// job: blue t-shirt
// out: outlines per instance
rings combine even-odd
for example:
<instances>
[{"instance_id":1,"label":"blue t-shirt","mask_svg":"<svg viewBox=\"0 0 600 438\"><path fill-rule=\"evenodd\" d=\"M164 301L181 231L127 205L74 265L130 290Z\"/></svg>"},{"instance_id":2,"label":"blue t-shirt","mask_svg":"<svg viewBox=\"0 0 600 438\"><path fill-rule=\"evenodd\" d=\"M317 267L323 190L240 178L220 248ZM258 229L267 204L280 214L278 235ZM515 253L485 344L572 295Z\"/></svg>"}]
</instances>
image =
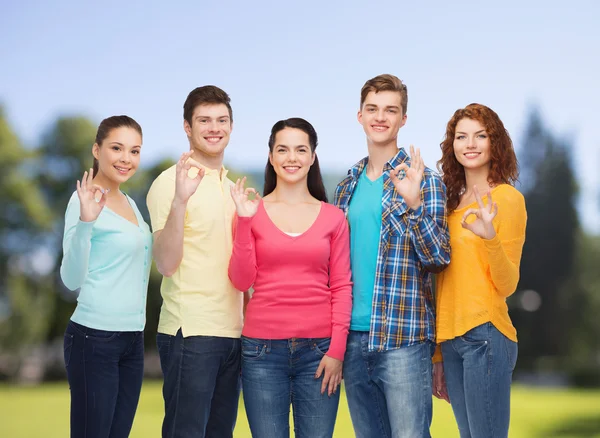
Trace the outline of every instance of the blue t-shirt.
<instances>
[{"instance_id":1,"label":"blue t-shirt","mask_svg":"<svg viewBox=\"0 0 600 438\"><path fill-rule=\"evenodd\" d=\"M374 181L370 181L365 168L360 177L348 208L348 218L350 230L351 263L353 282L353 305L350 329L358 331L369 331L372 308L373 293L375 281L382 215L383 175Z\"/></svg>"}]
</instances>

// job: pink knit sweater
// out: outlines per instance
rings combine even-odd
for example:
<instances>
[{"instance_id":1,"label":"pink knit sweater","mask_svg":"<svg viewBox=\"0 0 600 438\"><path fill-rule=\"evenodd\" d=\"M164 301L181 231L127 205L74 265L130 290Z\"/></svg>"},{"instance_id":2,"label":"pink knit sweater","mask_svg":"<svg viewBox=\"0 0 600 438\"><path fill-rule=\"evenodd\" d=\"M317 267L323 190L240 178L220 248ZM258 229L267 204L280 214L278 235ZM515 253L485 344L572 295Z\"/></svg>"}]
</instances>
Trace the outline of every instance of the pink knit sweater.
<instances>
[{"instance_id":1,"label":"pink knit sweater","mask_svg":"<svg viewBox=\"0 0 600 438\"><path fill-rule=\"evenodd\" d=\"M348 226L343 212L331 204L323 203L317 218L308 230L295 238L279 230L269 217L261 201L256 216L249 218L239 217L235 226L233 250L229 267L229 276L233 284L238 290L245 291L252 287L254 291L246 311L245 321L242 334L247 337L267 339L312 338L331 337L331 344L327 355L340 360L344 358L352 305Z\"/></svg>"}]
</instances>

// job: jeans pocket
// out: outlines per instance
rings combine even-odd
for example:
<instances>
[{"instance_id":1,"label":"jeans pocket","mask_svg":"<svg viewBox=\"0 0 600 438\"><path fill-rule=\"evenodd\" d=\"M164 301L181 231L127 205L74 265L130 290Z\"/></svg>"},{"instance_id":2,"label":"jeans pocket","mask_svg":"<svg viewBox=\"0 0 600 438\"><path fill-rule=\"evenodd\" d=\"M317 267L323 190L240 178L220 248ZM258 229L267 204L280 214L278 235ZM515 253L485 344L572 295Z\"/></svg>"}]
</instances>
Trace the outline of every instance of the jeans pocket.
<instances>
[{"instance_id":1,"label":"jeans pocket","mask_svg":"<svg viewBox=\"0 0 600 438\"><path fill-rule=\"evenodd\" d=\"M266 351L266 344L260 340L256 339L249 338L243 337L241 341L241 355L244 360L257 360L261 358L265 355Z\"/></svg>"},{"instance_id":2,"label":"jeans pocket","mask_svg":"<svg viewBox=\"0 0 600 438\"><path fill-rule=\"evenodd\" d=\"M509 369L512 371L514 371L516 365L518 353L518 344L515 342L507 338L506 336L502 335L503 336L506 349Z\"/></svg>"},{"instance_id":3,"label":"jeans pocket","mask_svg":"<svg viewBox=\"0 0 600 438\"><path fill-rule=\"evenodd\" d=\"M331 338L323 338L321 339L313 339L313 347L316 352L322 356L326 355L330 347L330 344Z\"/></svg>"},{"instance_id":4,"label":"jeans pocket","mask_svg":"<svg viewBox=\"0 0 600 438\"><path fill-rule=\"evenodd\" d=\"M69 333L65 333L64 336L63 350L65 367L66 369L69 365L71 356L74 337L74 335Z\"/></svg>"},{"instance_id":5,"label":"jeans pocket","mask_svg":"<svg viewBox=\"0 0 600 438\"><path fill-rule=\"evenodd\" d=\"M88 328L86 332L86 339L101 342L109 342L113 340L119 336L121 332L108 331Z\"/></svg>"},{"instance_id":6,"label":"jeans pocket","mask_svg":"<svg viewBox=\"0 0 600 438\"><path fill-rule=\"evenodd\" d=\"M487 344L490 338L489 323L485 323L470 330L461 336L460 338L465 344L478 346Z\"/></svg>"}]
</instances>

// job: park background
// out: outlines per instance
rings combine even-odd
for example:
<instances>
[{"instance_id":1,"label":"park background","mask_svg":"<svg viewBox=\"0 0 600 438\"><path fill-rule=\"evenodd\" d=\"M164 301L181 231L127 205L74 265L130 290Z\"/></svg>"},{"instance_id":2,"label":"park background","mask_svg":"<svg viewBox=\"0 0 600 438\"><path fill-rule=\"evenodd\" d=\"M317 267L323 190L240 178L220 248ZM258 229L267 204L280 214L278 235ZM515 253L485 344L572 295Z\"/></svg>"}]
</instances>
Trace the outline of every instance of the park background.
<instances>
[{"instance_id":1,"label":"park background","mask_svg":"<svg viewBox=\"0 0 600 438\"><path fill-rule=\"evenodd\" d=\"M126 188L148 218L144 200L150 182L188 147L182 127L182 104L191 89L211 83L225 89L232 97L234 128L225 161L232 175L247 175L260 190L270 128L278 120L299 115L312 122L319 134L319 157L330 194L349 167L366 153L364 134L356 119L360 89L366 80L380 73L394 73L408 85L408 122L399 134L399 144L420 146L427 166L435 168L446 123L456 109L475 101L489 106L499 114L514 141L522 170L518 187L526 197L529 218L518 289L508 302L519 337L519 358L516 369L511 437L600 437L600 196L598 118L599 87L600 4L594 1L423 2L307 1L300 2L114 1L0 1L0 437L63 437L68 435L68 391L62 360L62 337L77 297L63 286L58 275L65 206L82 172L92 164L91 148L99 120L111 115L128 113L144 127L142 166ZM158 437L162 412L158 364L154 341L160 306L160 275L153 269L149 288L146 333L146 378L132 437ZM433 436L458 436L449 406L435 401ZM353 437L347 406L342 398L336 431L338 437ZM236 437L250 436L241 403Z\"/></svg>"}]
</instances>

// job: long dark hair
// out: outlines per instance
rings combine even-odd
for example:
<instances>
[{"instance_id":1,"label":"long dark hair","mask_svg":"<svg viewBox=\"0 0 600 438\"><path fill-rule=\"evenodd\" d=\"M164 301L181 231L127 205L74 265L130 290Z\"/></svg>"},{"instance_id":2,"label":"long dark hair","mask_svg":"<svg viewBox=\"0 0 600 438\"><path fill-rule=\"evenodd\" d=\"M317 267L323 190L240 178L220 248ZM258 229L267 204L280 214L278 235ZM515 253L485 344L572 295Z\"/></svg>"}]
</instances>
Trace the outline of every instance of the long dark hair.
<instances>
[{"instance_id":1,"label":"long dark hair","mask_svg":"<svg viewBox=\"0 0 600 438\"><path fill-rule=\"evenodd\" d=\"M279 121L273 126L268 143L270 154L272 154L275 143L276 134L286 128L291 128L298 129L306 133L309 138L309 144L311 151L315 156L314 162L310 168L307 177L307 184L309 192L314 198L324 202L328 202L326 193L319 165L319 162L315 152L318 142L317 134L313 126L307 121L301 118L290 118L288 119ZM264 179L263 197L273 192L277 183L277 176L270 160L267 160Z\"/></svg>"},{"instance_id":2,"label":"long dark hair","mask_svg":"<svg viewBox=\"0 0 600 438\"><path fill-rule=\"evenodd\" d=\"M126 115L120 115L118 116L112 116L102 120L98 128L95 140L95 142L99 147L113 129L124 127L128 127L137 131L142 137L142 128L134 119ZM93 175L95 176L98 174L99 166L98 160L94 157L93 164Z\"/></svg>"}]
</instances>

